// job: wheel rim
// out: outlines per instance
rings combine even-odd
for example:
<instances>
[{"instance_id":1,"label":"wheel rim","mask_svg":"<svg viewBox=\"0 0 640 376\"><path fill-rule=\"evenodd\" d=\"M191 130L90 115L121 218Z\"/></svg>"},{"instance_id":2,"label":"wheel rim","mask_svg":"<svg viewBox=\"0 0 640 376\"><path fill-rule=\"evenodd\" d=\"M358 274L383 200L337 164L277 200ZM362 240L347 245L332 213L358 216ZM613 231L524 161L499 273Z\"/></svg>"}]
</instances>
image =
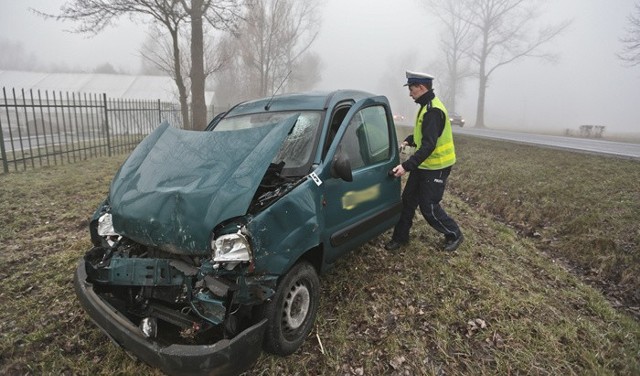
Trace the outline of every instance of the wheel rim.
<instances>
[{"instance_id":1,"label":"wheel rim","mask_svg":"<svg viewBox=\"0 0 640 376\"><path fill-rule=\"evenodd\" d=\"M302 326L309 313L311 301L310 292L307 286L298 280L291 288L285 299L283 309L283 329L286 331L294 331Z\"/></svg>"}]
</instances>

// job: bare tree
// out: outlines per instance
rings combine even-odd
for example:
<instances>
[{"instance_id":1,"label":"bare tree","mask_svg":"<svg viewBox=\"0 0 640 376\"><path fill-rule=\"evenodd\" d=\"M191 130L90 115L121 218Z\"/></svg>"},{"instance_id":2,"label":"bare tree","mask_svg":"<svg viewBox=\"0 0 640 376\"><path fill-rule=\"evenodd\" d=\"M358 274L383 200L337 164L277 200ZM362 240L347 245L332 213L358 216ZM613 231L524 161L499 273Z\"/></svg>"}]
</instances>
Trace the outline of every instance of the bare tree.
<instances>
[{"instance_id":1,"label":"bare tree","mask_svg":"<svg viewBox=\"0 0 640 376\"><path fill-rule=\"evenodd\" d=\"M32 53L27 52L21 42L14 42L4 38L0 38L0 51L3 51L0 55L0 69L7 70L18 70L31 71L40 68L41 66L36 56Z\"/></svg>"},{"instance_id":2,"label":"bare tree","mask_svg":"<svg viewBox=\"0 0 640 376\"><path fill-rule=\"evenodd\" d=\"M182 119L184 128L188 128L191 124L190 120L189 103L188 84L184 74L185 66L187 66L187 58L185 52L184 43L181 43L180 30L179 20L176 24L169 22L165 27L170 39L166 38L164 33L159 28L152 28L150 32L152 39L143 45L140 52L144 59L151 62L161 71L172 77L177 87Z\"/></svg>"},{"instance_id":3,"label":"bare tree","mask_svg":"<svg viewBox=\"0 0 640 376\"><path fill-rule=\"evenodd\" d=\"M95 68L93 69L93 73L104 74L123 74L114 68L112 64L111 64L107 62L99 65Z\"/></svg>"},{"instance_id":4,"label":"bare tree","mask_svg":"<svg viewBox=\"0 0 640 376\"><path fill-rule=\"evenodd\" d=\"M619 40L624 44L622 50L618 55L619 58L629 66L633 66L640 65L640 2L635 4L635 12L628 17L628 25L626 29L627 35Z\"/></svg>"},{"instance_id":5,"label":"bare tree","mask_svg":"<svg viewBox=\"0 0 640 376\"><path fill-rule=\"evenodd\" d=\"M143 74L168 75L175 78L175 72L176 64L174 64L173 47L173 42L170 35L166 31L155 26L151 26L148 31L145 39L139 51L142 57L142 70ZM179 65L183 70L188 58L185 53L184 37L179 37L180 60Z\"/></svg>"},{"instance_id":6,"label":"bare tree","mask_svg":"<svg viewBox=\"0 0 640 376\"><path fill-rule=\"evenodd\" d=\"M204 64L203 18L206 11L205 6L210 6L212 2L208 1L205 5L205 0L192 0L190 5L186 0L181 0L183 7L189 15L191 26L191 42L190 46L191 56L191 68L190 72L191 84L192 110L192 124L194 128L204 128L207 122L206 105L204 93L205 83Z\"/></svg>"},{"instance_id":7,"label":"bare tree","mask_svg":"<svg viewBox=\"0 0 640 376\"><path fill-rule=\"evenodd\" d=\"M191 65L190 54L186 53L189 49L190 42L188 32L184 29L177 34L177 45L174 41L174 36L159 28L152 27L140 51L147 72L165 74L174 78L178 86L182 88L179 92L179 96L182 111L182 116L188 118L189 114L187 101L188 93L191 89ZM208 37L204 39L204 73L205 81L215 72L219 71L226 63L229 58L229 51L218 43L205 25L204 32ZM179 56L174 55L174 51L179 51ZM181 69L181 72L177 73L175 69Z\"/></svg>"},{"instance_id":8,"label":"bare tree","mask_svg":"<svg viewBox=\"0 0 640 376\"><path fill-rule=\"evenodd\" d=\"M529 0L466 0L466 6L470 13L460 15L473 29L477 39L470 55L478 66L479 89L477 102L476 127L485 127L484 116L486 92L489 85L490 76L499 68L520 59L527 57L533 57L552 60L555 56L544 52L538 52L542 46L551 41L569 26L570 22L566 21L559 24L538 28L534 25L539 16L539 7L535 6L536 2Z\"/></svg>"},{"instance_id":9,"label":"bare tree","mask_svg":"<svg viewBox=\"0 0 640 376\"><path fill-rule=\"evenodd\" d=\"M427 2L429 9L435 11L435 15L439 18L443 25L444 29L441 34L440 46L444 54L444 63L446 70L443 76L437 78L441 83L441 97L447 105L449 110L453 112L457 111L457 99L460 94L463 87L464 81L473 76L473 72L470 67L469 60L473 39L471 33L471 24L466 22L468 9L464 3L458 1L440 0L431 0Z\"/></svg>"},{"instance_id":10,"label":"bare tree","mask_svg":"<svg viewBox=\"0 0 640 376\"><path fill-rule=\"evenodd\" d=\"M232 41L239 53L240 61L236 61L238 72L248 81L250 90L249 97L260 97L273 93L278 86L284 82L287 77L295 77L294 71L302 61L301 58L315 40L318 33L319 21L317 17L317 0L252 0L236 41Z\"/></svg>"},{"instance_id":11,"label":"bare tree","mask_svg":"<svg viewBox=\"0 0 640 376\"><path fill-rule=\"evenodd\" d=\"M70 0L61 7L58 16L37 12L44 17L77 22L76 32L94 35L98 33L121 17L126 15L134 19L150 20L163 26L171 36L175 79L182 109L184 127L197 129L206 126L206 103L204 103L204 83L205 79L204 68L203 26L205 20L215 28L226 30L231 30L235 28L240 12L242 0L127 0ZM187 22L191 24L190 41L192 66L190 72L192 101L191 122L189 119L187 90L182 73L179 34L182 25Z\"/></svg>"},{"instance_id":12,"label":"bare tree","mask_svg":"<svg viewBox=\"0 0 640 376\"><path fill-rule=\"evenodd\" d=\"M297 64L292 68L292 72L288 81L288 90L298 92L308 90L314 87L315 84L321 80L322 60L320 56L317 53L309 52L301 56Z\"/></svg>"}]
</instances>

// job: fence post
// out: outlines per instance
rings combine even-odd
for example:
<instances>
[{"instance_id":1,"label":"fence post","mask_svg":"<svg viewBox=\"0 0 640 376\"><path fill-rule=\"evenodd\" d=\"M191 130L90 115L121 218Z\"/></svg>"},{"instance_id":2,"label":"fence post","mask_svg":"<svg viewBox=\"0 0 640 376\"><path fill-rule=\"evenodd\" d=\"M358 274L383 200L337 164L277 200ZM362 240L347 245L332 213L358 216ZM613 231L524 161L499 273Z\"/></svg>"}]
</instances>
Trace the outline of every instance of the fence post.
<instances>
[{"instance_id":1,"label":"fence post","mask_svg":"<svg viewBox=\"0 0 640 376\"><path fill-rule=\"evenodd\" d=\"M158 108L159 120L158 124L160 124L162 121L162 114L161 101L162 100L158 99Z\"/></svg>"},{"instance_id":2,"label":"fence post","mask_svg":"<svg viewBox=\"0 0 640 376\"><path fill-rule=\"evenodd\" d=\"M3 165L3 170L5 174L9 173L8 160L7 162L6 152L3 133L2 125L2 121L0 119L0 154L2 159ZM3 91L4 93L4 89L3 87ZM7 109L4 110L7 111Z\"/></svg>"},{"instance_id":3,"label":"fence post","mask_svg":"<svg viewBox=\"0 0 640 376\"><path fill-rule=\"evenodd\" d=\"M109 118L108 113L107 100L106 93L103 93L104 114L105 131L107 140L107 146L108 156L111 157L111 147L109 129Z\"/></svg>"}]
</instances>

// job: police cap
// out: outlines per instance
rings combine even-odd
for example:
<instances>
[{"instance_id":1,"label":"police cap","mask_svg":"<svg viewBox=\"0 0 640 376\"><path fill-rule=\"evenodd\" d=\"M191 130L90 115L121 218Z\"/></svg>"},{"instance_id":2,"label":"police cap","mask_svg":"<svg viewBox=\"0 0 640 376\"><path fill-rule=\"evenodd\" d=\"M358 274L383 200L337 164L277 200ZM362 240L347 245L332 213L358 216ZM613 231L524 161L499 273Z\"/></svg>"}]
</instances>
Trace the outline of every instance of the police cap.
<instances>
[{"instance_id":1,"label":"police cap","mask_svg":"<svg viewBox=\"0 0 640 376\"><path fill-rule=\"evenodd\" d=\"M406 73L407 83L403 86L406 86L416 84L427 84L431 82L434 78L435 77L429 74L420 72L406 71Z\"/></svg>"}]
</instances>

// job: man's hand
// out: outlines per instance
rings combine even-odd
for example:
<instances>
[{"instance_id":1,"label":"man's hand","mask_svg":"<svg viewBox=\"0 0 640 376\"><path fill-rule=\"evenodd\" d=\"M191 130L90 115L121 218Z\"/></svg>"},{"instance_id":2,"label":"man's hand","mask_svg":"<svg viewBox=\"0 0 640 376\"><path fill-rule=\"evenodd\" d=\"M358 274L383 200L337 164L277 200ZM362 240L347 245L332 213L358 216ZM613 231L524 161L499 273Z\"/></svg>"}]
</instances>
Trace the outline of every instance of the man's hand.
<instances>
[{"instance_id":1,"label":"man's hand","mask_svg":"<svg viewBox=\"0 0 640 376\"><path fill-rule=\"evenodd\" d=\"M393 172L393 176L398 177L399 177L403 176L406 172L406 171L401 164L399 164L390 171Z\"/></svg>"}]
</instances>

